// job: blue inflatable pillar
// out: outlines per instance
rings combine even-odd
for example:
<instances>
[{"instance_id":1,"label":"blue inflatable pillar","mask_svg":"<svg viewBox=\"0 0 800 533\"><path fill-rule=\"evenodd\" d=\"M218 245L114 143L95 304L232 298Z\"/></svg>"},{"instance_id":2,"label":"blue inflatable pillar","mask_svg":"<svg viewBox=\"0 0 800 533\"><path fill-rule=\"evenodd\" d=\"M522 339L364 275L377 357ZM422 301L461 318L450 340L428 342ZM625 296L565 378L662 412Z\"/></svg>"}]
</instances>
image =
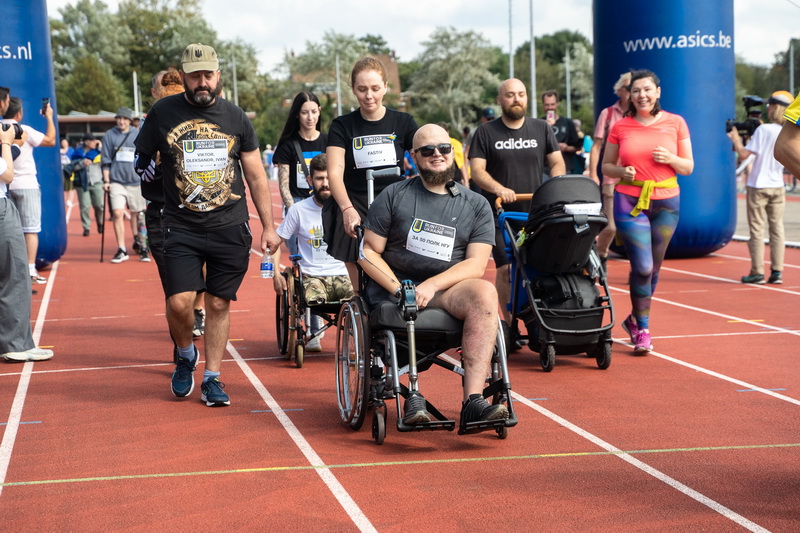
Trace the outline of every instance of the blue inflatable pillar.
<instances>
[{"instance_id":1,"label":"blue inflatable pillar","mask_svg":"<svg viewBox=\"0 0 800 533\"><path fill-rule=\"evenodd\" d=\"M54 80L49 25L45 0L4 0L2 8L3 23L0 35L0 86L11 88L11 96L21 97L23 105L23 123L45 133L47 121L40 113L43 98L48 96L54 111L54 122L57 108L55 97ZM40 147L33 150L42 196L42 227L36 261L40 269L61 258L66 248L67 238L62 177L58 144L54 147Z\"/></svg>"},{"instance_id":2,"label":"blue inflatable pillar","mask_svg":"<svg viewBox=\"0 0 800 533\"><path fill-rule=\"evenodd\" d=\"M726 119L734 117L735 82L733 36L733 0L655 0L645 4L628 0L593 0L595 116L615 101L613 86L621 74L631 69L649 69L659 76L662 89L661 106L667 111L679 114L686 119L691 134L695 164L692 175L678 178L681 192L680 222L667 253L667 257L696 257L718 250L730 241L736 225L735 159L724 128Z\"/></svg>"}]
</instances>

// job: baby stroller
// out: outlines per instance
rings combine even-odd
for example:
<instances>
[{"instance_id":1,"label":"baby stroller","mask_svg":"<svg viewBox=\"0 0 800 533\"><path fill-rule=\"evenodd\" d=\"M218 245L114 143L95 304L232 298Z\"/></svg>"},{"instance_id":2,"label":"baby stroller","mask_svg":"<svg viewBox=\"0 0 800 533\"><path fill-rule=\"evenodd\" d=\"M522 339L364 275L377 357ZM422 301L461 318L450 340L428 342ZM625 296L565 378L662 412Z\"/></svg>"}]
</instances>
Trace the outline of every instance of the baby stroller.
<instances>
[{"instance_id":1,"label":"baby stroller","mask_svg":"<svg viewBox=\"0 0 800 533\"><path fill-rule=\"evenodd\" d=\"M527 340L530 348L540 354L542 368L547 372L553 369L556 355L570 355L584 353L595 358L600 369L608 368L611 361L611 330L614 324L614 314L605 272L601 265L594 245L597 235L607 224L607 218L601 211L601 197L599 188L589 177L568 175L546 180L533 195L517 195L518 200L532 199L530 213L503 212L500 198L497 204L498 216L511 266L511 283L509 344ZM518 319L525 323L528 334L523 336L519 330Z\"/></svg>"}]
</instances>

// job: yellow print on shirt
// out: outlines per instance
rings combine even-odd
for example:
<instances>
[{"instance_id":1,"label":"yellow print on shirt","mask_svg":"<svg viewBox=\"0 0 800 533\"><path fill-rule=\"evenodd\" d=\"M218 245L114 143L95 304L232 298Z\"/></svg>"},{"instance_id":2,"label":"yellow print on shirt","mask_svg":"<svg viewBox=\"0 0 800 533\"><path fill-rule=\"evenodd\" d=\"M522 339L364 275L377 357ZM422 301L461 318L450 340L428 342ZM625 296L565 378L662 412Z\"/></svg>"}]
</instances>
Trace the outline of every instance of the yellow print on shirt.
<instances>
[{"instance_id":1,"label":"yellow print on shirt","mask_svg":"<svg viewBox=\"0 0 800 533\"><path fill-rule=\"evenodd\" d=\"M176 172L174 178L181 202L181 207L197 212L211 211L231 200L237 201L242 197L232 192L232 185L237 179L235 171L237 161L231 154L236 142L235 136L228 135L220 131L218 125L198 119L194 119L179 124L169 131L166 138L175 162Z\"/></svg>"}]
</instances>

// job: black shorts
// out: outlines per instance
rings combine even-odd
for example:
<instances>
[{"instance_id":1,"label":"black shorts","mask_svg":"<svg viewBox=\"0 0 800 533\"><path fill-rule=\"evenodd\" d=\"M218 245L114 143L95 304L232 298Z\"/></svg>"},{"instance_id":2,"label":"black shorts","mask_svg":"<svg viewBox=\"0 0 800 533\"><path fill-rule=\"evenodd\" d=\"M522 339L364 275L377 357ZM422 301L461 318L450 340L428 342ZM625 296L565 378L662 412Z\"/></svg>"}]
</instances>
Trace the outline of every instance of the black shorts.
<instances>
[{"instance_id":1,"label":"black shorts","mask_svg":"<svg viewBox=\"0 0 800 533\"><path fill-rule=\"evenodd\" d=\"M198 292L204 290L219 298L235 301L237 291L247 271L252 241L249 225L247 222L215 231L193 230L177 227L164 226L165 292L167 297L184 292ZM206 276L204 281L202 266L206 264Z\"/></svg>"}]
</instances>

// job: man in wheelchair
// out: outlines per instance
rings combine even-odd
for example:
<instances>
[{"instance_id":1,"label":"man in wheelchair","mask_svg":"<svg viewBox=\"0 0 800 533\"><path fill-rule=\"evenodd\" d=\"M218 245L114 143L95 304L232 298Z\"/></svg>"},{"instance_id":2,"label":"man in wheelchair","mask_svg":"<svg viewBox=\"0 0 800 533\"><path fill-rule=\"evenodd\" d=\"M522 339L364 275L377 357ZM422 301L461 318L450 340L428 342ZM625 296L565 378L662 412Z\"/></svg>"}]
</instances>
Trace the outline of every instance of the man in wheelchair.
<instances>
[{"instance_id":1,"label":"man in wheelchair","mask_svg":"<svg viewBox=\"0 0 800 533\"><path fill-rule=\"evenodd\" d=\"M455 165L448 132L436 125L430 124L420 128L414 137L412 154L421 176L391 185L376 198L369 210L359 264L370 278L365 295L372 307L385 300L397 300L404 279L416 283L416 303L418 308L432 307L441 308L463 322L462 349L464 372L461 423L507 419L510 413L504 404L490 405L482 394L495 346L498 325L496 288L482 277L495 241L493 214L486 199L455 182ZM403 423L410 425L430 422L433 416L428 412L425 397L413 390L405 401Z\"/></svg>"},{"instance_id":2,"label":"man in wheelchair","mask_svg":"<svg viewBox=\"0 0 800 533\"><path fill-rule=\"evenodd\" d=\"M312 189L312 196L291 206L287 212L286 216L276 231L281 240L281 244L294 235L298 236L299 265L303 273L304 300L309 307L326 303L349 299L353 297L353 289L344 264L327 254L327 245L323 240L322 217L322 207L331 195L328 182L326 154L322 153L312 158L308 166L310 175L307 179ZM306 347L309 352L321 351L320 338L313 335L320 329L319 318L313 315L311 327L312 338ZM286 289L286 279L281 275L274 275L273 280L275 292L281 295ZM275 264L280 265L280 246L273 256Z\"/></svg>"}]
</instances>

